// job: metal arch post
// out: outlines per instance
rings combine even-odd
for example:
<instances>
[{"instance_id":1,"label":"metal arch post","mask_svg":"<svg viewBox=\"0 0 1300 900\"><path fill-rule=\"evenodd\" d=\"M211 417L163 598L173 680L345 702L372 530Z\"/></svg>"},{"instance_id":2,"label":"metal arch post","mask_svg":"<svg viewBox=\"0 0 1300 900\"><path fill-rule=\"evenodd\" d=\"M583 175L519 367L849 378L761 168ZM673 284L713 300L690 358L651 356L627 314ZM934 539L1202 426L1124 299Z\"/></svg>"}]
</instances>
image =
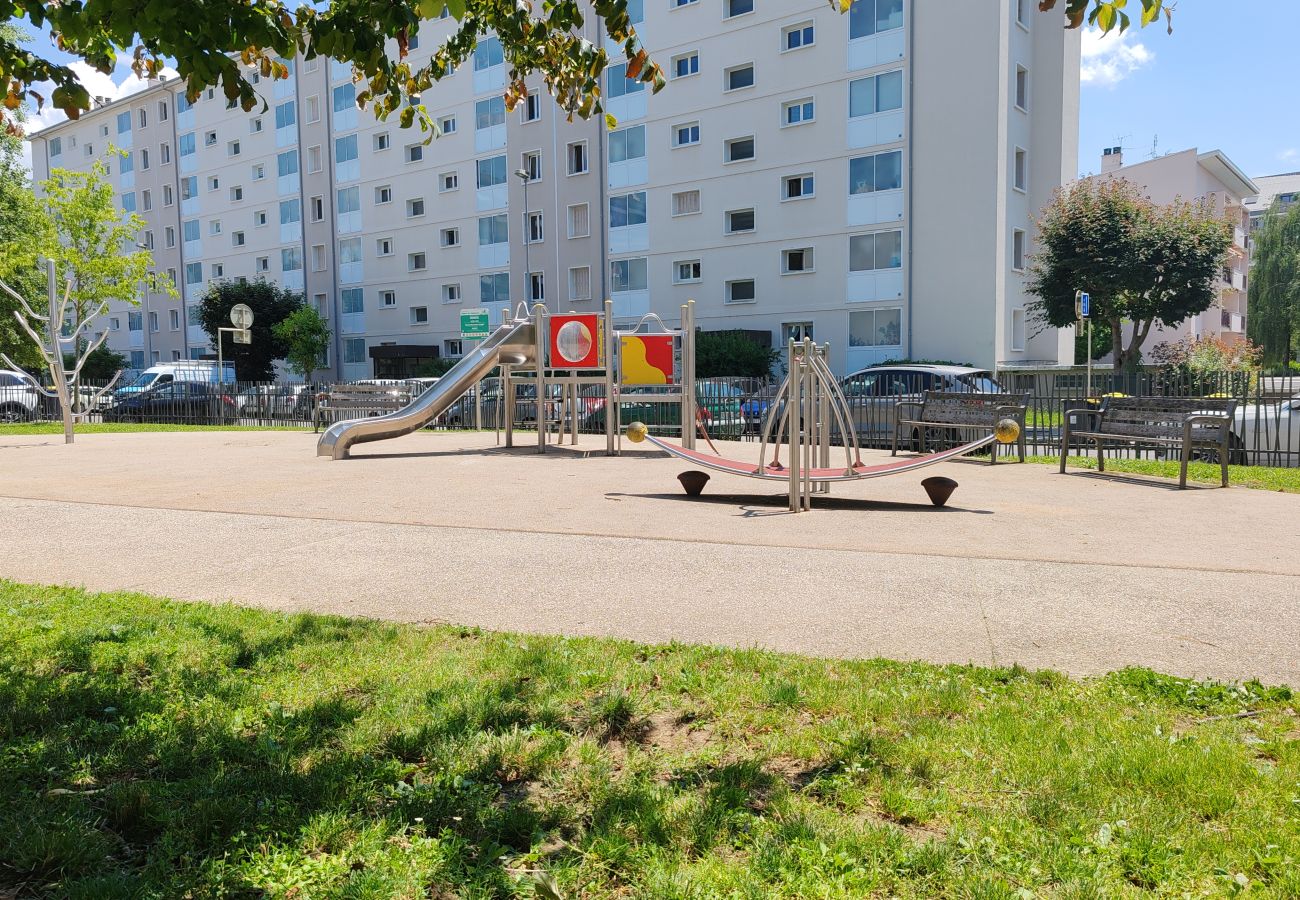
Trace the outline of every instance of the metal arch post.
<instances>
[{"instance_id":1,"label":"metal arch post","mask_svg":"<svg viewBox=\"0 0 1300 900\"><path fill-rule=\"evenodd\" d=\"M694 450L696 445L698 405L695 387L695 353L694 300L690 299L681 308L681 334L682 376L681 380L682 400L682 433L683 447Z\"/></svg>"},{"instance_id":2,"label":"metal arch post","mask_svg":"<svg viewBox=\"0 0 1300 900\"><path fill-rule=\"evenodd\" d=\"M536 405L537 449L539 454L544 454L546 450L547 427L546 418L546 377L545 372L546 354L546 342L545 327L546 307L538 302L533 308L534 329L536 361Z\"/></svg>"},{"instance_id":3,"label":"metal arch post","mask_svg":"<svg viewBox=\"0 0 1300 900\"><path fill-rule=\"evenodd\" d=\"M805 338L803 342L804 375L803 410L806 414L803 418L803 426L800 431L803 444L801 453L804 463L801 475L801 490L800 503L801 511L811 511L811 496L813 489L811 478L811 471L815 464L815 440L817 405L815 393L816 380L812 360L814 346L809 338Z\"/></svg>"},{"instance_id":4,"label":"metal arch post","mask_svg":"<svg viewBox=\"0 0 1300 900\"><path fill-rule=\"evenodd\" d=\"M619 425L614 395L615 379L616 355L618 339L613 326L613 307L612 300L606 298L604 302L604 339L606 343L605 364L605 418L606 448L607 456L617 456L616 437Z\"/></svg>"}]
</instances>

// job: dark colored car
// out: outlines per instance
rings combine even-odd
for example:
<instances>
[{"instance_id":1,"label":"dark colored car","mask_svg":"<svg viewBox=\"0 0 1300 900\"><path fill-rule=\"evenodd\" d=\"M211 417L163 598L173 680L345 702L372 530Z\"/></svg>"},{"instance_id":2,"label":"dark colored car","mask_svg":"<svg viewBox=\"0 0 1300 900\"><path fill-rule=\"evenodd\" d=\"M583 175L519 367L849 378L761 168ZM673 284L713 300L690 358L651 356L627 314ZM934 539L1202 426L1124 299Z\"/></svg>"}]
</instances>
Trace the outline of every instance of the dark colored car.
<instances>
[{"instance_id":1,"label":"dark colored car","mask_svg":"<svg viewBox=\"0 0 1300 900\"><path fill-rule=\"evenodd\" d=\"M181 424L215 425L230 424L238 419L238 411L235 397L222 391L221 386L205 383L173 381L139 393L125 396L102 412L104 422L151 422Z\"/></svg>"}]
</instances>

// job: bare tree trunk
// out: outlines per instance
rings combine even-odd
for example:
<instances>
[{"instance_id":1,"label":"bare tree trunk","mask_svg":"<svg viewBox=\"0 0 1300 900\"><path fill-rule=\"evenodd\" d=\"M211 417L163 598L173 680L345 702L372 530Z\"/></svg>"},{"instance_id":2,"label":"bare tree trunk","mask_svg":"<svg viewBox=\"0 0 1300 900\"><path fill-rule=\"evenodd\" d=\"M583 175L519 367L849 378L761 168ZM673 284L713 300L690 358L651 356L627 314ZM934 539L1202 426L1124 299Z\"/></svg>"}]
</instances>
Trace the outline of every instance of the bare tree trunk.
<instances>
[{"instance_id":1,"label":"bare tree trunk","mask_svg":"<svg viewBox=\"0 0 1300 900\"><path fill-rule=\"evenodd\" d=\"M61 409L66 444L74 443L73 410L69 396L69 389L65 371L60 338L62 327L56 280L55 264L51 261L47 263L47 281L49 316L48 326L53 350L50 360L50 365Z\"/></svg>"}]
</instances>

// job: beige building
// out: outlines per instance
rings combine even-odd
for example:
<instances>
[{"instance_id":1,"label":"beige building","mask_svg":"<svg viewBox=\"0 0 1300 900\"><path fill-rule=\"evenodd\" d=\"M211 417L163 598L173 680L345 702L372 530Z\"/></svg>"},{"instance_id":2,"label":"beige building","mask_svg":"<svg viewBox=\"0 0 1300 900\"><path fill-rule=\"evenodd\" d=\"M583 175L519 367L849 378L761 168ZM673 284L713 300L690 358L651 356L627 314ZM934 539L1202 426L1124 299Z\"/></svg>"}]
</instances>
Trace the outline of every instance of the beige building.
<instances>
[{"instance_id":1,"label":"beige building","mask_svg":"<svg viewBox=\"0 0 1300 900\"><path fill-rule=\"evenodd\" d=\"M1228 262L1220 273L1218 302L1205 311L1174 327L1154 328L1144 346L1148 349L1160 343L1192 338L1215 337L1232 343L1244 340L1246 335L1247 283L1249 264L1248 238L1249 214L1245 200L1258 193L1258 188L1223 152L1216 150L1200 153L1194 148L1125 166L1121 148L1107 148L1103 154L1101 172L1092 179L1122 178L1138 185L1156 204L1167 204L1177 200L1208 200L1216 213L1231 219L1234 225L1234 235Z\"/></svg>"},{"instance_id":2,"label":"beige building","mask_svg":"<svg viewBox=\"0 0 1300 900\"><path fill-rule=\"evenodd\" d=\"M1258 194L1245 200L1244 204L1249 214L1250 233L1252 233L1260 227L1265 216L1276 201L1280 212L1287 213L1293 205L1300 203L1300 171L1267 176L1257 176L1252 179L1258 189Z\"/></svg>"},{"instance_id":3,"label":"beige building","mask_svg":"<svg viewBox=\"0 0 1300 900\"><path fill-rule=\"evenodd\" d=\"M423 96L444 134L432 143L356 109L349 69L329 62L295 60L289 81L260 84L267 110L245 115L212 91L188 105L177 82L161 84L33 136L36 178L56 166L84 169L111 144L131 154L111 165L123 202L150 222L143 237L184 294L180 302L149 294L139 311L114 310L103 327L137 367L211 352L192 311L212 280L264 277L303 292L335 330L328 372L343 378L411 374L430 357L460 355L460 310L486 306L494 315L527 298L556 309L595 310L607 295L623 323L655 311L671 322L685 299L695 298L702 330L741 328L775 345L804 334L831 345L833 366L842 373L889 358L942 358L979 364L1053 362L1070 354L1068 334L1034 332L1025 315L1024 264L1033 242L1033 217L1073 169L1077 153L1079 36L1026 0L934 4L908 0L858 0L845 16L818 0L656 0L631 4L639 35L670 78L657 96L613 67L607 78L607 109L619 122L610 132L598 121L568 121L542 94L506 113L501 97L507 74L495 38L483 39L470 62ZM417 62L439 46L451 23L429 23L412 50Z\"/></svg>"}]
</instances>

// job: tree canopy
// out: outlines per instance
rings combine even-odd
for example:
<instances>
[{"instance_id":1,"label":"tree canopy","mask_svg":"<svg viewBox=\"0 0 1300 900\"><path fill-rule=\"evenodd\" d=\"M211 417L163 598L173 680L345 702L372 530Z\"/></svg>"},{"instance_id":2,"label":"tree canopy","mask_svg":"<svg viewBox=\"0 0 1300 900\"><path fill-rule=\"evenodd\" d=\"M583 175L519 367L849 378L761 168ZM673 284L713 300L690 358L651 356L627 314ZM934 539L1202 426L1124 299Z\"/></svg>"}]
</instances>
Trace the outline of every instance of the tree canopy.
<instances>
[{"instance_id":1,"label":"tree canopy","mask_svg":"<svg viewBox=\"0 0 1300 900\"><path fill-rule=\"evenodd\" d=\"M238 381L271 381L274 377L275 360L285 359L291 346L276 328L304 305L302 296L262 278L251 282L219 281L210 284L199 306L199 319L201 325L215 345L219 335L222 340L223 359L234 362ZM231 332L218 332L219 328L231 328L230 310L237 303L247 304L255 314L250 344L234 344Z\"/></svg>"},{"instance_id":2,"label":"tree canopy","mask_svg":"<svg viewBox=\"0 0 1300 900\"><path fill-rule=\"evenodd\" d=\"M208 0L186 3L157 3L140 0L14 0L11 15L25 16L35 27L48 30L56 46L106 74L112 72L120 55L129 55L137 77L151 77L173 60L192 101L208 86L220 86L225 96L249 111L261 102L249 78L254 71L267 78L288 78L286 62L300 52L308 59L323 55L353 66L355 80L366 84L356 97L361 106L371 102L381 119L396 112L403 128L417 122L423 130L436 130L419 97L467 59L481 37L492 32L499 38L510 75L505 99L510 107L526 93L524 78L537 72L558 104L571 115L587 117L602 110L602 76L610 61L604 39L617 43L627 76L650 84L656 92L665 85L663 71L644 50L629 14L628 0L546 0L542 5L520 0L332 0L327 4L290 4L284 0ZM48 101L74 119L91 106L91 98L68 66L30 51L12 36L0 34L0 76L7 87L6 109L15 111L28 99L40 106ZM1107 31L1129 27L1128 0L1037 0L1040 11L1063 13L1065 26L1075 28L1087 22ZM424 23L441 20L444 8L455 22L446 40L427 63L415 67L408 57L409 42ZM1141 0L1140 22L1144 26L1171 12L1162 0ZM49 98L31 89L38 81L55 85ZM848 11L853 0L827 0L842 13Z\"/></svg>"},{"instance_id":3,"label":"tree canopy","mask_svg":"<svg viewBox=\"0 0 1300 900\"><path fill-rule=\"evenodd\" d=\"M1247 328L1251 339L1262 346L1264 365L1270 367L1285 366L1292 360L1297 338L1300 334L1300 203L1295 204L1284 214L1277 201L1265 216L1263 223L1253 234L1254 250L1248 290L1248 311Z\"/></svg>"},{"instance_id":4,"label":"tree canopy","mask_svg":"<svg viewBox=\"0 0 1300 900\"><path fill-rule=\"evenodd\" d=\"M1092 319L1109 327L1115 370L1135 367L1141 361L1141 347L1155 323L1173 326L1209 308L1219 297L1218 279L1232 241L1232 225L1205 202L1156 205L1142 195L1133 183L1119 179L1084 180L1059 191L1040 217L1039 252L1031 262L1028 292L1039 298L1028 306L1038 323L1065 328L1076 321L1075 294L1078 289L1090 293ZM1123 324L1132 323L1128 343L1123 342Z\"/></svg>"},{"instance_id":5,"label":"tree canopy","mask_svg":"<svg viewBox=\"0 0 1300 900\"><path fill-rule=\"evenodd\" d=\"M290 369L305 380L309 380L313 372L322 367L322 360L329 347L331 331L316 309L304 303L271 328L276 338L283 342L285 349L285 360Z\"/></svg>"}]
</instances>

